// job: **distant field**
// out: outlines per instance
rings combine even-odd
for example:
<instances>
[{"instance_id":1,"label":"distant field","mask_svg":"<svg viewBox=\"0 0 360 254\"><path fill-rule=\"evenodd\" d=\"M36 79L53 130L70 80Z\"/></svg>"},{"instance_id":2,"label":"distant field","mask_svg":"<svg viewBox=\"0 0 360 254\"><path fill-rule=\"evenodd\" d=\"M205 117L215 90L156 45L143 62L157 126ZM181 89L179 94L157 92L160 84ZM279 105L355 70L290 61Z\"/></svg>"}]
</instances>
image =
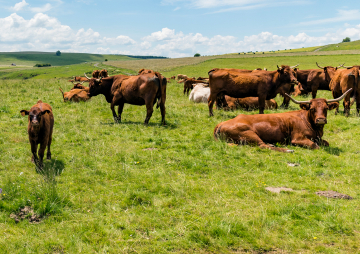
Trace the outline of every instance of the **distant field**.
<instances>
[{"instance_id":1,"label":"distant field","mask_svg":"<svg viewBox=\"0 0 360 254\"><path fill-rule=\"evenodd\" d=\"M360 40L356 40L358 41L347 42L343 43L333 44L322 47L321 47L320 51L330 51L347 50L360 50Z\"/></svg>"}]
</instances>

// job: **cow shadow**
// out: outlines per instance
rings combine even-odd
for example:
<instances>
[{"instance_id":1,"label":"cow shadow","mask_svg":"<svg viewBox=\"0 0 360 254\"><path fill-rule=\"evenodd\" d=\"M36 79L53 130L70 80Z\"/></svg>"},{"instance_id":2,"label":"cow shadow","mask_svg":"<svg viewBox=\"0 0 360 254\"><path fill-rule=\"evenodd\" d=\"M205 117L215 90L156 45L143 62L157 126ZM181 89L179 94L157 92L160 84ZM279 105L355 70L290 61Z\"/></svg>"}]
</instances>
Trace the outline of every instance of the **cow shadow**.
<instances>
[{"instance_id":1,"label":"cow shadow","mask_svg":"<svg viewBox=\"0 0 360 254\"><path fill-rule=\"evenodd\" d=\"M324 147L323 145L322 149L329 154L333 155L338 156L343 152L343 150L337 147Z\"/></svg>"},{"instance_id":2,"label":"cow shadow","mask_svg":"<svg viewBox=\"0 0 360 254\"><path fill-rule=\"evenodd\" d=\"M54 159L50 159L52 160L48 160L44 161L44 165L43 168L39 169L41 168L36 167L36 172L41 175L42 175L46 178L51 179L56 177L54 176L58 176L61 175L65 167L65 165L63 161Z\"/></svg>"},{"instance_id":3,"label":"cow shadow","mask_svg":"<svg viewBox=\"0 0 360 254\"><path fill-rule=\"evenodd\" d=\"M123 121L119 123L111 122L100 122L101 125L113 126L118 125L135 125L152 126L157 126L165 128L174 129L178 128L178 125L173 123L166 122L166 125L162 125L161 123L151 122L150 121L147 125L143 124L145 123L143 122L127 121Z\"/></svg>"}]
</instances>

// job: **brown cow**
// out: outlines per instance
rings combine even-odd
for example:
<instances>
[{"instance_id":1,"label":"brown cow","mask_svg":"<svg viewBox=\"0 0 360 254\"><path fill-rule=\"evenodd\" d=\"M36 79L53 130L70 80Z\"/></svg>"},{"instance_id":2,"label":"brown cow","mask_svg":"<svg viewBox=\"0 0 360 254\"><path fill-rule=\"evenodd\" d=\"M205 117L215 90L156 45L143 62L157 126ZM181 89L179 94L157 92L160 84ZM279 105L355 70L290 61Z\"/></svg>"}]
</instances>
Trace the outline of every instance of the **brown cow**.
<instances>
[{"instance_id":1,"label":"brown cow","mask_svg":"<svg viewBox=\"0 0 360 254\"><path fill-rule=\"evenodd\" d=\"M241 109L242 108L248 110L258 109L259 107L258 97L235 98L225 95L225 96L226 105L223 105L224 109L227 110L231 109L232 110L237 109ZM265 100L265 109L277 109L278 107L277 102L273 99L269 100Z\"/></svg>"},{"instance_id":2,"label":"brown cow","mask_svg":"<svg viewBox=\"0 0 360 254\"><path fill-rule=\"evenodd\" d=\"M187 75L179 74L177 76L177 80L179 80L183 79L188 78Z\"/></svg>"},{"instance_id":3,"label":"brown cow","mask_svg":"<svg viewBox=\"0 0 360 254\"><path fill-rule=\"evenodd\" d=\"M193 86L197 86L195 85L200 83L203 84L206 82L203 80L196 80L192 78L187 78L177 83L181 83L184 82L184 92L183 90L184 96L186 92L188 97L189 94L189 90L190 91L195 87Z\"/></svg>"},{"instance_id":4,"label":"brown cow","mask_svg":"<svg viewBox=\"0 0 360 254\"><path fill-rule=\"evenodd\" d=\"M338 99L331 100L321 99L314 99L307 101L300 102L291 98L295 103L299 104L302 110L264 115L239 115L233 119L221 123L216 126L214 132L215 140L219 137L223 138L229 142L233 142L237 144L256 144L261 148L265 148L277 151L286 152L294 152L292 150L280 148L266 144L267 143L275 144L280 143L284 144L289 143L293 145L311 148L312 149L318 149L320 145L329 146L328 142L322 139L324 126L327 122L327 111L338 107L338 101L342 100L351 89Z\"/></svg>"},{"instance_id":5,"label":"brown cow","mask_svg":"<svg viewBox=\"0 0 360 254\"><path fill-rule=\"evenodd\" d=\"M21 110L20 112L22 116L28 115L28 134L31 147L32 155L32 160L39 169L42 169L43 165L43 161L44 153L47 146L47 159L50 160L51 158L51 152L50 148L52 140L53 127L54 123L54 119L51 106L50 105L39 100L35 105L31 107L30 111L25 110ZM40 146L39 150L37 151L39 143Z\"/></svg>"},{"instance_id":6,"label":"brown cow","mask_svg":"<svg viewBox=\"0 0 360 254\"><path fill-rule=\"evenodd\" d=\"M109 72L105 69L102 69L99 74L99 78L100 77L104 78L109 76L108 73Z\"/></svg>"},{"instance_id":7,"label":"brown cow","mask_svg":"<svg viewBox=\"0 0 360 254\"><path fill-rule=\"evenodd\" d=\"M173 76L169 79L175 80L176 78L177 77Z\"/></svg>"},{"instance_id":8,"label":"brown cow","mask_svg":"<svg viewBox=\"0 0 360 254\"><path fill-rule=\"evenodd\" d=\"M67 80L70 82L76 82L74 81L81 82L89 82L89 78L85 77L78 76L74 76L74 79L72 80Z\"/></svg>"},{"instance_id":9,"label":"brown cow","mask_svg":"<svg viewBox=\"0 0 360 254\"><path fill-rule=\"evenodd\" d=\"M220 69L213 69L209 71L209 76L210 78L209 85L211 92L208 103L210 116L213 116L213 105L218 96L222 94L237 98L254 97L259 97L259 113L263 115L265 106L265 100L274 99L283 85L297 83L295 70L291 69L290 66L280 66L277 71L259 71L252 73L242 73Z\"/></svg>"},{"instance_id":10,"label":"brown cow","mask_svg":"<svg viewBox=\"0 0 360 254\"><path fill-rule=\"evenodd\" d=\"M141 70L140 75L135 76L117 75L101 79L91 79L89 85L90 89L88 95L90 97L96 96L100 94L104 95L108 103L111 103L111 108L115 122L121 122L121 116L123 109L125 103L136 105L146 105L147 111L147 115L144 123L147 125L153 112L153 107L156 102L158 103L157 108L160 106L162 118L162 124L165 124L165 112L166 88L167 80L160 73L146 70ZM115 106L118 106L118 116L115 111Z\"/></svg>"},{"instance_id":11,"label":"brown cow","mask_svg":"<svg viewBox=\"0 0 360 254\"><path fill-rule=\"evenodd\" d=\"M93 70L92 77L97 79L98 78L100 77L100 71L99 70L95 70L94 72Z\"/></svg>"},{"instance_id":12,"label":"brown cow","mask_svg":"<svg viewBox=\"0 0 360 254\"><path fill-rule=\"evenodd\" d=\"M58 89L62 92L64 102L70 101L75 102L86 101L90 99L89 95L88 97L89 88L87 87L85 87L79 84L75 84L73 88L68 92L65 92L65 94L61 88Z\"/></svg>"},{"instance_id":13,"label":"brown cow","mask_svg":"<svg viewBox=\"0 0 360 254\"><path fill-rule=\"evenodd\" d=\"M348 94L344 99L343 103L344 107L344 113L347 118L350 113L350 109L351 105L350 101L350 97L353 96L356 102L357 114L359 113L360 107L360 100L359 91L360 87L359 72L359 66L353 66L355 67L350 67L346 69L338 70L332 78L329 86L332 92L334 98L336 96L341 96L344 92L351 88L353 89L352 94ZM339 113L338 112L338 108L336 108L335 114Z\"/></svg>"}]
</instances>

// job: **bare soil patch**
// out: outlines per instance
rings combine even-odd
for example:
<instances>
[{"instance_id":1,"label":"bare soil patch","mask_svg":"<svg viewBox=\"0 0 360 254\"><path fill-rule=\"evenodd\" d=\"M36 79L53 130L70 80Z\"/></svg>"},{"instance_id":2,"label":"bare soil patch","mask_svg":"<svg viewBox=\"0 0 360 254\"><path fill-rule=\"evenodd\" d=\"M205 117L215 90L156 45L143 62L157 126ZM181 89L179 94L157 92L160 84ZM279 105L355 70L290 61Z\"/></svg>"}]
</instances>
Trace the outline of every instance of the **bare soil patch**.
<instances>
[{"instance_id":1,"label":"bare soil patch","mask_svg":"<svg viewBox=\"0 0 360 254\"><path fill-rule=\"evenodd\" d=\"M282 191L293 192L294 190L290 188L282 187L266 187L265 189L271 192L276 193L280 193Z\"/></svg>"},{"instance_id":2,"label":"bare soil patch","mask_svg":"<svg viewBox=\"0 0 360 254\"><path fill-rule=\"evenodd\" d=\"M343 199L350 199L348 200L354 199L350 196L345 194L339 193L335 191L320 191L315 193L320 196L324 196L328 198Z\"/></svg>"},{"instance_id":3,"label":"bare soil patch","mask_svg":"<svg viewBox=\"0 0 360 254\"><path fill-rule=\"evenodd\" d=\"M39 223L41 219L40 216L36 215L32 207L28 206L23 207L25 208L20 208L20 211L16 214L12 213L9 217L14 219L16 223L20 222L20 220L28 219L30 223L34 223L35 224Z\"/></svg>"}]
</instances>

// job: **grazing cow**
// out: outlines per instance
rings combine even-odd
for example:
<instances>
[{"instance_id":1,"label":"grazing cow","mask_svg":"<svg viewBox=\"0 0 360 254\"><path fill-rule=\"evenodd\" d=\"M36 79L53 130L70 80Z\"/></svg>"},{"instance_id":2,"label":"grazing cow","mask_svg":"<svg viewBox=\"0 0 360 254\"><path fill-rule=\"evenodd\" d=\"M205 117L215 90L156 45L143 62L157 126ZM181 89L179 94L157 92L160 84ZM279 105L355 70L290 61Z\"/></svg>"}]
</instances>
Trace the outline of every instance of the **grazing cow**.
<instances>
[{"instance_id":1,"label":"grazing cow","mask_svg":"<svg viewBox=\"0 0 360 254\"><path fill-rule=\"evenodd\" d=\"M139 75L135 76L117 75L101 79L91 79L89 85L90 89L88 95L90 97L96 96L100 94L104 95L108 103L111 103L111 108L115 122L121 122L121 116L123 109L125 103L136 105L146 105L147 111L147 115L144 123L147 125L153 112L153 107L157 100L157 108L160 107L162 118L162 124L165 124L165 112L166 88L167 80L160 73L146 70L142 70ZM118 106L118 116L115 111L115 106Z\"/></svg>"},{"instance_id":2,"label":"grazing cow","mask_svg":"<svg viewBox=\"0 0 360 254\"><path fill-rule=\"evenodd\" d=\"M54 119L51 106L50 105L39 100L35 105L31 107L30 111L26 110L21 110L20 112L22 116L28 115L28 134L31 147L32 155L32 160L38 168L42 169L43 165L43 161L44 153L47 146L47 159L50 160L51 158L51 152L50 148L52 140L53 127L54 123ZM40 146L39 150L37 151L39 143Z\"/></svg>"},{"instance_id":3,"label":"grazing cow","mask_svg":"<svg viewBox=\"0 0 360 254\"><path fill-rule=\"evenodd\" d=\"M209 85L211 93L208 104L210 116L213 116L213 104L219 95L228 95L236 98L255 97L259 97L259 113L263 115L265 107L265 100L274 99L283 85L297 83L295 70L291 69L290 66L284 66L284 65L280 67L279 66L277 71L260 71L252 73L242 73L220 69L213 69L209 71L209 76L210 78Z\"/></svg>"},{"instance_id":4,"label":"grazing cow","mask_svg":"<svg viewBox=\"0 0 360 254\"><path fill-rule=\"evenodd\" d=\"M214 132L215 139L222 138L229 142L233 142L237 144L256 144L261 148L265 148L277 151L286 152L294 152L292 150L280 148L266 144L267 143L275 144L276 143L290 143L294 145L311 148L312 149L318 149L320 145L329 146L328 142L322 139L324 126L327 122L327 111L338 107L338 101L342 100L351 89L338 99L331 100L321 99L313 99L309 101L297 101L291 97L292 102L300 104L301 110L282 113L278 113L265 115L239 115L233 119L221 123L216 126Z\"/></svg>"},{"instance_id":5,"label":"grazing cow","mask_svg":"<svg viewBox=\"0 0 360 254\"><path fill-rule=\"evenodd\" d=\"M359 91L360 87L359 70L359 66L353 66L355 67L350 67L346 69L338 70L332 78L329 86L331 90L334 98L340 96L352 87L353 91L352 94L348 94L344 99L343 103L344 107L344 113L347 118L350 113L351 102L350 101L350 97L353 96L353 98L356 102L357 114L359 114L360 106L360 100ZM336 115L338 112L338 108L337 106L335 113Z\"/></svg>"},{"instance_id":6,"label":"grazing cow","mask_svg":"<svg viewBox=\"0 0 360 254\"><path fill-rule=\"evenodd\" d=\"M207 84L204 84L198 83L191 92L189 98L190 101L194 101L196 103L202 103L200 102L206 103L208 102L208 98L210 94L210 88L205 86Z\"/></svg>"},{"instance_id":7,"label":"grazing cow","mask_svg":"<svg viewBox=\"0 0 360 254\"><path fill-rule=\"evenodd\" d=\"M197 84L202 84L206 83L202 80L196 80L192 78L187 78L182 81L177 83L185 82L184 83L184 92L183 90L184 96L186 92L188 97L189 94L189 91L193 89Z\"/></svg>"},{"instance_id":8,"label":"grazing cow","mask_svg":"<svg viewBox=\"0 0 360 254\"><path fill-rule=\"evenodd\" d=\"M185 79L188 78L187 75L179 74L177 76L177 80Z\"/></svg>"},{"instance_id":9,"label":"grazing cow","mask_svg":"<svg viewBox=\"0 0 360 254\"><path fill-rule=\"evenodd\" d=\"M236 98L235 98L225 95L225 100L226 104L223 104L222 107L226 110L232 109L230 110L238 109L242 108L248 110L258 109L259 107L259 102L257 97ZM265 109L277 109L278 107L277 102L273 99L269 100L265 100Z\"/></svg>"}]
</instances>

